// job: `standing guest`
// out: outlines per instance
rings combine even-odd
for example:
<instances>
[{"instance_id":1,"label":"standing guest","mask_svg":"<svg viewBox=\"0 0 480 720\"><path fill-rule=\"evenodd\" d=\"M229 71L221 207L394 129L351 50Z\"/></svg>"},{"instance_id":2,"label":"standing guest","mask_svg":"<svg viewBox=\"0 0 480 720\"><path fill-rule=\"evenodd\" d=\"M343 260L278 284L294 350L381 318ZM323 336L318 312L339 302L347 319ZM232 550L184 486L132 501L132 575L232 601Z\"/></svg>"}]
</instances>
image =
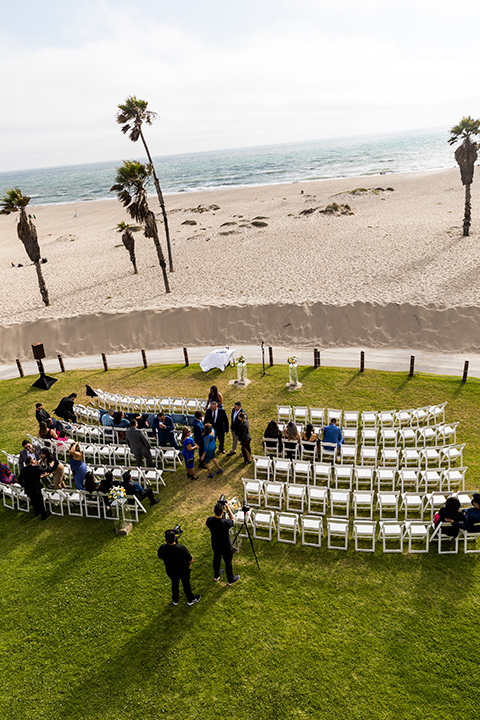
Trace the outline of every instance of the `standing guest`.
<instances>
[{"instance_id":1,"label":"standing guest","mask_svg":"<svg viewBox=\"0 0 480 720\"><path fill-rule=\"evenodd\" d=\"M232 446L231 450L226 454L229 456L235 455L238 442L238 436L237 431L239 424L238 416L240 412L244 412L248 420L248 416L243 409L240 401L234 402L234 406L231 412L231 421L230 425L232 434Z\"/></svg>"},{"instance_id":2,"label":"standing guest","mask_svg":"<svg viewBox=\"0 0 480 720\"><path fill-rule=\"evenodd\" d=\"M29 440L24 440L22 443L22 449L19 454L19 470L21 471L26 464L26 460L30 457L31 459L37 461L40 456L40 449L37 447L34 448Z\"/></svg>"},{"instance_id":3,"label":"standing guest","mask_svg":"<svg viewBox=\"0 0 480 720\"><path fill-rule=\"evenodd\" d=\"M83 459L83 455L79 443L73 442L70 448L70 453L69 464L71 468L75 485L78 490L84 490L84 481L87 471L87 467Z\"/></svg>"},{"instance_id":4,"label":"standing guest","mask_svg":"<svg viewBox=\"0 0 480 720\"><path fill-rule=\"evenodd\" d=\"M214 508L214 516L207 518L206 524L211 533L211 542L214 556L213 557L214 580L219 580L223 571L220 567L222 556L224 560L228 585L232 585L240 579L240 575L234 575L232 564L233 550L229 532L236 520L227 501L224 505L218 502ZM230 518L224 518L224 508L227 512Z\"/></svg>"},{"instance_id":5,"label":"standing guest","mask_svg":"<svg viewBox=\"0 0 480 720\"><path fill-rule=\"evenodd\" d=\"M244 460L244 466L251 464L251 437L249 431L249 423L246 415L244 412L240 412L238 416L239 424L237 428L237 435L241 445L241 449Z\"/></svg>"},{"instance_id":6,"label":"standing guest","mask_svg":"<svg viewBox=\"0 0 480 720\"><path fill-rule=\"evenodd\" d=\"M64 480L65 470L64 465L52 454L48 448L42 448L40 452L40 466L44 472L52 475L54 486L57 490L66 488Z\"/></svg>"},{"instance_id":7,"label":"standing guest","mask_svg":"<svg viewBox=\"0 0 480 720\"><path fill-rule=\"evenodd\" d=\"M149 442L144 430L138 429L136 420L132 419L130 422L130 427L126 432L126 440L131 452L135 455L137 467L142 467L143 463L143 458L145 458L148 467L153 467L153 462Z\"/></svg>"},{"instance_id":8,"label":"standing guest","mask_svg":"<svg viewBox=\"0 0 480 720\"><path fill-rule=\"evenodd\" d=\"M210 468L210 460L217 466L216 474L222 473L223 471L215 457L216 444L215 437L215 431L210 423L205 423L203 432L204 446L204 452L202 458L201 458L205 465L208 472L208 477L212 479L213 475Z\"/></svg>"},{"instance_id":9,"label":"standing guest","mask_svg":"<svg viewBox=\"0 0 480 720\"><path fill-rule=\"evenodd\" d=\"M54 411L57 416L67 421L70 421L75 423L77 422L77 418L74 411L74 406L77 395L76 393L72 393L68 396L63 398L62 399L57 407Z\"/></svg>"},{"instance_id":10,"label":"standing guest","mask_svg":"<svg viewBox=\"0 0 480 720\"><path fill-rule=\"evenodd\" d=\"M462 511L463 518L460 527L464 530L468 532L472 532L475 524L476 525L480 524L480 493L473 493L471 501L471 507ZM477 533L478 531L476 528L475 530Z\"/></svg>"},{"instance_id":11,"label":"standing guest","mask_svg":"<svg viewBox=\"0 0 480 720\"><path fill-rule=\"evenodd\" d=\"M192 591L190 581L190 575L193 559L186 546L179 544L176 536L174 530L167 530L165 533L165 543L160 546L157 552L158 558L164 562L166 574L170 578L172 585L172 602L175 607L179 602L179 581L181 580L184 592L187 599L187 605L191 606L201 599L201 595L195 595Z\"/></svg>"},{"instance_id":12,"label":"standing guest","mask_svg":"<svg viewBox=\"0 0 480 720\"><path fill-rule=\"evenodd\" d=\"M194 415L194 419L192 424L194 441L198 448L199 468L205 469L205 465L201 458L204 452L204 443L203 436L204 424L202 418L203 418L203 414L200 410L196 410Z\"/></svg>"},{"instance_id":13,"label":"standing guest","mask_svg":"<svg viewBox=\"0 0 480 720\"><path fill-rule=\"evenodd\" d=\"M217 386L212 385L210 389L206 404L205 409L208 409L212 402L216 402L219 407L223 407L223 396L218 390Z\"/></svg>"},{"instance_id":14,"label":"standing guest","mask_svg":"<svg viewBox=\"0 0 480 720\"><path fill-rule=\"evenodd\" d=\"M174 424L170 415L166 415L162 410L154 417L152 429L154 437L157 437L158 445L162 447L169 445L178 450L179 448L174 432Z\"/></svg>"},{"instance_id":15,"label":"standing guest","mask_svg":"<svg viewBox=\"0 0 480 720\"><path fill-rule=\"evenodd\" d=\"M53 419L43 406L42 403L37 403L35 415L38 423L43 422L47 423L47 427L51 427L56 430L61 431L63 430L63 425L59 420Z\"/></svg>"},{"instance_id":16,"label":"standing guest","mask_svg":"<svg viewBox=\"0 0 480 720\"><path fill-rule=\"evenodd\" d=\"M18 480L20 484L31 501L35 517L41 516L42 520L46 520L51 513L46 511L42 491L43 486L42 477L42 470L37 464L35 459L28 457L24 466L19 475Z\"/></svg>"},{"instance_id":17,"label":"standing guest","mask_svg":"<svg viewBox=\"0 0 480 720\"><path fill-rule=\"evenodd\" d=\"M159 499L155 499L152 488L150 487L146 489L142 487L139 483L131 480L131 474L129 471L125 471L122 475L122 486L124 487L127 496L135 496L142 502L146 498L150 501L150 505L153 506L159 503Z\"/></svg>"},{"instance_id":18,"label":"standing guest","mask_svg":"<svg viewBox=\"0 0 480 720\"><path fill-rule=\"evenodd\" d=\"M205 413L205 423L211 424L215 430L215 435L218 440L219 450L220 453L225 454L224 445L225 435L229 430L229 424L227 415L224 409L218 405L217 401L211 401L210 406Z\"/></svg>"},{"instance_id":19,"label":"standing guest","mask_svg":"<svg viewBox=\"0 0 480 720\"><path fill-rule=\"evenodd\" d=\"M198 480L198 475L195 475L194 466L194 450L198 447L191 436L190 428L184 427L182 434L182 454L184 458L187 472L187 476Z\"/></svg>"}]
</instances>

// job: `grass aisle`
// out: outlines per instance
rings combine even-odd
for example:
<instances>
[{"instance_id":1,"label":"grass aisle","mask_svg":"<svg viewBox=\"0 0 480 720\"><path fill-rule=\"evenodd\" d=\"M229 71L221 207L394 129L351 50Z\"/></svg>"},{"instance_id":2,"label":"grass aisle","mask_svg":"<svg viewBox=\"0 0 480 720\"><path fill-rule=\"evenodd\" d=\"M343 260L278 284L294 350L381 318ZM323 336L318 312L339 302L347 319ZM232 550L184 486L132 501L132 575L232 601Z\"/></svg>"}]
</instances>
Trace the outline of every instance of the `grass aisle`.
<instances>
[{"instance_id":1,"label":"grass aisle","mask_svg":"<svg viewBox=\"0 0 480 720\"><path fill-rule=\"evenodd\" d=\"M222 460L225 475L208 480L204 470L198 483L187 480L184 470L165 474L167 486L160 491L161 504L149 510L128 537L116 537L110 523L88 519L51 517L45 522L0 507L0 718L7 720L71 719L120 720L151 718L251 719L284 718L381 719L475 717L479 679L477 627L480 610L480 575L478 555L438 556L434 549L427 555L389 555L334 551L255 541L260 571L246 542L233 562L242 579L233 588L212 581L212 555L205 521L220 493L240 495L243 464L238 456ZM250 417L254 451L261 452L260 438L278 403L360 409L406 408L448 400L447 420L461 420L457 440L467 442L468 488L477 490L480 465L480 383L455 379L365 371L300 368L301 390L293 394L286 392L287 367L275 367L261 380L259 366L248 366L252 384L240 393L227 384L234 371L203 373L195 368L157 366L147 369L63 373L48 394L31 388L32 378L0 382L0 448L17 452L25 431L35 430L34 405L40 399L51 412L61 396L77 390L81 402L85 385L134 394L204 397L214 382L224 394L227 411L239 396ZM185 528L182 538L194 557L192 587L203 596L199 604L187 608L183 594L178 608L172 607L169 584L155 553L165 530L178 522Z\"/></svg>"}]
</instances>

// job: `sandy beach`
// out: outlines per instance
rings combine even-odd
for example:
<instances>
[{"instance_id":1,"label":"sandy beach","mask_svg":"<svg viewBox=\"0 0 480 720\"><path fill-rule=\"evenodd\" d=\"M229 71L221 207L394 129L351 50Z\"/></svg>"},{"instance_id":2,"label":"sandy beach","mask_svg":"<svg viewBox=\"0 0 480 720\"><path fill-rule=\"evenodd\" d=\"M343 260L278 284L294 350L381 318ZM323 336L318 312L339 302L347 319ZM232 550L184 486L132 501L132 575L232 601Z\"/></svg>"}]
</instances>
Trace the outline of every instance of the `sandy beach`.
<instances>
[{"instance_id":1,"label":"sandy beach","mask_svg":"<svg viewBox=\"0 0 480 720\"><path fill-rule=\"evenodd\" d=\"M470 237L462 238L464 192L458 169L444 171L355 178L171 195L166 198L176 271L170 275L172 293L166 296L153 242L135 231L138 272L136 276L115 224L129 218L117 200L28 208L34 214L42 253L49 261L42 267L52 303L48 308L42 305L35 272L16 234L16 217L0 215L0 264L4 291L0 314L0 359L31 358L31 342L44 342L48 356L60 352L72 355L201 344L250 343L263 339L272 344L328 347L364 344L368 347L415 348L447 352L480 350L480 305L478 231L480 220L480 185L472 185L473 222ZM345 214L320 212L333 202L344 208ZM162 226L159 222L160 237L166 252ZM152 197L152 208L158 212L158 202Z\"/></svg>"}]
</instances>

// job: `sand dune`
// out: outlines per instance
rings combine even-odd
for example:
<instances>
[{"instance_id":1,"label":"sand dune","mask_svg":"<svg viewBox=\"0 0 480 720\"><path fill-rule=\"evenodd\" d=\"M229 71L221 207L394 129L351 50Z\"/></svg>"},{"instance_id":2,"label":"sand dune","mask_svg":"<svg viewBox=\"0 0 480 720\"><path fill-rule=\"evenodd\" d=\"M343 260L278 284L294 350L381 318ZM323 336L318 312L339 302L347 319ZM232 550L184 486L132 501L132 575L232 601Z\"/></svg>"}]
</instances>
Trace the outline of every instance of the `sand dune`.
<instances>
[{"instance_id":1,"label":"sand dune","mask_svg":"<svg viewBox=\"0 0 480 720\"><path fill-rule=\"evenodd\" d=\"M59 351L71 355L181 345L265 342L277 344L414 348L447 352L478 351L480 344L478 325L480 306L478 228L480 221L479 189L473 184L473 224L470 238L461 237L464 194L457 169L447 171L314 182L173 195L166 198L174 247L175 272L171 276L172 294L165 295L153 243L136 232L139 274L135 276L115 225L127 216L115 200L34 209L42 252L48 259L44 272L52 303L47 309L42 305L35 274L17 237L14 217L0 217L0 263L4 293L0 310L0 355L4 361L31 356L30 342L43 341L50 356ZM352 214L321 213L332 202L350 206ZM11 261L25 263L25 268L10 267Z\"/></svg>"}]
</instances>

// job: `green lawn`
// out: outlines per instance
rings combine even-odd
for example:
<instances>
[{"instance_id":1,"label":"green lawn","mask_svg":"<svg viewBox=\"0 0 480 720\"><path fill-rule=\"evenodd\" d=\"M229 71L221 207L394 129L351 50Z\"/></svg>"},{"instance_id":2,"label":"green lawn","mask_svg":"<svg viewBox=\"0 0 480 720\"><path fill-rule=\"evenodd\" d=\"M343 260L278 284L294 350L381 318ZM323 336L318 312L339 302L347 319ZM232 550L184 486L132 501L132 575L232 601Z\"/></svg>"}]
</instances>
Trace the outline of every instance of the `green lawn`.
<instances>
[{"instance_id":1,"label":"green lawn","mask_svg":"<svg viewBox=\"0 0 480 720\"><path fill-rule=\"evenodd\" d=\"M0 718L44 719L217 718L396 718L474 717L479 677L477 627L480 608L480 569L476 555L438 556L433 548L429 555L389 555L334 551L256 541L259 571L247 542L233 562L242 580L232 588L212 581L211 552L205 521L220 493L240 495L243 464L239 456L223 460L224 475L208 481L205 470L197 483L187 480L184 470L167 475L159 506L152 508L128 537L115 537L111 522L54 516L45 522L0 507L0 619ZM227 410L239 396L250 416L254 449L261 453L260 438L268 420L276 416L276 403L363 409L406 408L448 400L447 419L461 421L457 439L467 443L468 486L476 490L479 470L480 383L470 380L463 385L458 379L366 371L300 368L302 389L292 394L286 391L287 367L271 368L262 380L259 366L248 366L252 384L242 392L227 385L235 371L202 373L197 367L158 366L147 369L59 373L59 380L47 394L31 388L32 377L0 382L0 448L17 452L25 431L35 430L34 405L40 399L51 411L60 397L76 390L82 402L85 384L135 394L164 394L206 397L210 385L216 383L224 394ZM202 601L189 609L182 594L179 607L172 607L169 584L155 553L165 530L179 521L185 530L182 539L195 557L192 579L193 590L202 594Z\"/></svg>"}]
</instances>

